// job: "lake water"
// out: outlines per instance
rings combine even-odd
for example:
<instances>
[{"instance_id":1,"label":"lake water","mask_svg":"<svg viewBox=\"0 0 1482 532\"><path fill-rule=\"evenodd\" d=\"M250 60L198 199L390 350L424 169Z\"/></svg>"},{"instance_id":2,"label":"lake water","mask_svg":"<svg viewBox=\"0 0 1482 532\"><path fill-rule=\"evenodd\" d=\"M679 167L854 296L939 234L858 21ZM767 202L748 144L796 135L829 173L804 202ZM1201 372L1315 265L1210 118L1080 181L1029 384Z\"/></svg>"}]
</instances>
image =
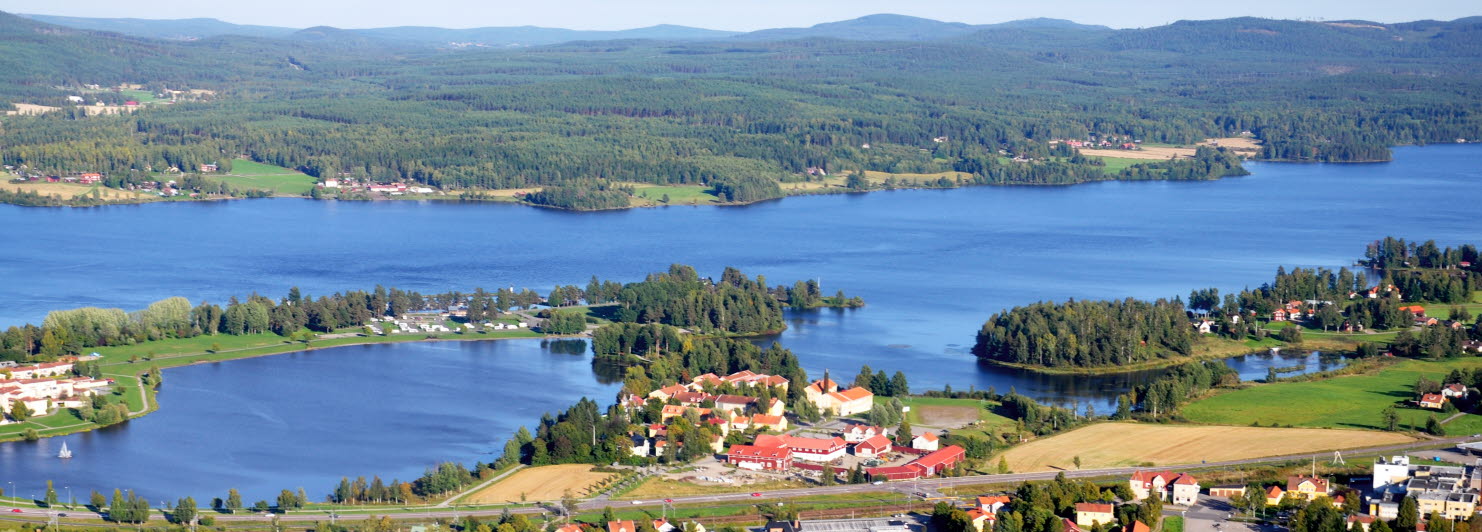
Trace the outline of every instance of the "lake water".
<instances>
[{"instance_id":1,"label":"lake water","mask_svg":"<svg viewBox=\"0 0 1482 532\"><path fill-rule=\"evenodd\" d=\"M1100 183L1065 187L995 187L795 198L736 208L677 207L597 213L571 213L521 207L424 202L340 203L289 199L63 209L0 208L4 252L0 260L0 326L40 320L50 309L92 305L138 308L169 295L216 302L255 291L277 298L296 285L312 295L384 284L430 292L511 286L547 290L556 283L582 285L593 274L627 282L680 261L713 276L729 264L777 284L818 277L826 293L839 289L867 300L866 309L789 313L790 329L776 339L796 352L811 375L827 370L850 379L862 365L907 373L913 389L993 387L1063 404L1094 404L1097 408L1148 373L1100 377L1050 377L979 365L967 351L979 326L993 312L1040 299L1170 297L1212 285L1226 292L1268 281L1278 265L1342 267L1362 255L1364 242L1388 235L1453 243L1476 242L1482 185L1482 145L1397 148L1393 163L1365 165L1249 164L1252 176L1209 182ZM215 495L237 486L252 501L301 484L317 499L341 475L414 476L435 459L479 460L515 427L584 394L608 401L613 389L598 383L585 359L542 351L536 341L510 343L399 345L269 358L168 371L162 410L113 431L64 438L80 457L98 455L88 475L156 496ZM392 400L420 388L403 382L406 366L385 366L386 360L415 361L428 356L448 366L443 379L412 380L448 390L407 406L424 416L365 414L346 398L370 389ZM0 474L31 486L85 467L44 459L51 442L0 444ZM569 382L572 392L528 385L512 396L499 366L460 366L474 360L490 363L519 357L535 382ZM1247 378L1263 377L1268 365L1319 367L1314 356L1232 359ZM307 375L299 386L262 394L264 383L285 375ZM298 422L275 434L273 418L243 412L292 412ZM346 433L341 441L313 431L322 425ZM218 463L235 446L246 461ZM424 423L445 415L458 426Z\"/></svg>"}]
</instances>

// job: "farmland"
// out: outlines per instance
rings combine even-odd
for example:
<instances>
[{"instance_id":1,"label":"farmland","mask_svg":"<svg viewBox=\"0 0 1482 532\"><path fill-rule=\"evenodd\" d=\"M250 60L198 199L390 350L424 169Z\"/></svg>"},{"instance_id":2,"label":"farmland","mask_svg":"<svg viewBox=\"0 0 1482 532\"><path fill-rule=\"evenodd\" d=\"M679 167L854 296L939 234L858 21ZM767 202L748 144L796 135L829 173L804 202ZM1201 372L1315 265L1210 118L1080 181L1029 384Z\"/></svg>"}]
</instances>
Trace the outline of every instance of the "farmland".
<instances>
[{"instance_id":1,"label":"farmland","mask_svg":"<svg viewBox=\"0 0 1482 532\"><path fill-rule=\"evenodd\" d=\"M1401 403L1414 398L1412 387L1421 376L1440 381L1452 369L1482 367L1482 359L1467 358L1436 362L1405 360L1371 374L1344 376L1321 380L1254 385L1216 395L1187 405L1182 410L1184 417L1192 422L1213 424L1248 425L1255 423L1266 425L1371 429L1382 429L1382 409L1397 404L1402 426L1423 426L1429 416L1440 413L1405 407Z\"/></svg>"},{"instance_id":2,"label":"farmland","mask_svg":"<svg viewBox=\"0 0 1482 532\"><path fill-rule=\"evenodd\" d=\"M131 191L114 189L97 185L82 185L62 183L44 183L26 182L24 183L6 183L0 186L6 189L23 192L33 192L45 196L57 196L63 199L70 199L80 196L97 195L102 199L112 201L140 201L150 199L151 196Z\"/></svg>"},{"instance_id":3,"label":"farmland","mask_svg":"<svg viewBox=\"0 0 1482 532\"><path fill-rule=\"evenodd\" d=\"M1101 423L1017 446L1001 454L1013 471L1024 472L1075 468L1074 458L1080 456L1082 468L1093 468L1144 465L1165 465L1232 460L1409 442L1413 439L1400 433L1322 429L1293 429L1225 426L1149 425L1130 423Z\"/></svg>"},{"instance_id":4,"label":"farmland","mask_svg":"<svg viewBox=\"0 0 1482 532\"><path fill-rule=\"evenodd\" d=\"M300 195L308 192L313 188L315 181L313 177L291 169L236 158L232 163L230 172L208 178L214 181L221 182L238 189L252 189L268 191L286 195Z\"/></svg>"},{"instance_id":5,"label":"farmland","mask_svg":"<svg viewBox=\"0 0 1482 532\"><path fill-rule=\"evenodd\" d=\"M495 483L469 496L467 502L478 504L487 503L517 502L559 499L568 493L577 496L586 495L589 487L606 479L615 473L598 472L592 471L594 466L581 464L563 464L522 469L508 478Z\"/></svg>"}]
</instances>

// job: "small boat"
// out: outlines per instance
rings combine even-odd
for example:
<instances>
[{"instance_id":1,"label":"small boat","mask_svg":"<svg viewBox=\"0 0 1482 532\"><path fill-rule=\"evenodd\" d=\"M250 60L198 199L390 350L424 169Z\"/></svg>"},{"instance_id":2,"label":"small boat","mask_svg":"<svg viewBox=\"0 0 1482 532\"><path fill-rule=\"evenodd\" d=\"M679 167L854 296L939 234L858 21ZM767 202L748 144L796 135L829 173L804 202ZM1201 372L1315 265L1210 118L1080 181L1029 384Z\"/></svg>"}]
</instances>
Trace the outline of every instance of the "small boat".
<instances>
[{"instance_id":1,"label":"small boat","mask_svg":"<svg viewBox=\"0 0 1482 532\"><path fill-rule=\"evenodd\" d=\"M68 448L65 442L62 445L62 446L58 455L58 458L63 459L68 459L72 458L72 452Z\"/></svg>"}]
</instances>

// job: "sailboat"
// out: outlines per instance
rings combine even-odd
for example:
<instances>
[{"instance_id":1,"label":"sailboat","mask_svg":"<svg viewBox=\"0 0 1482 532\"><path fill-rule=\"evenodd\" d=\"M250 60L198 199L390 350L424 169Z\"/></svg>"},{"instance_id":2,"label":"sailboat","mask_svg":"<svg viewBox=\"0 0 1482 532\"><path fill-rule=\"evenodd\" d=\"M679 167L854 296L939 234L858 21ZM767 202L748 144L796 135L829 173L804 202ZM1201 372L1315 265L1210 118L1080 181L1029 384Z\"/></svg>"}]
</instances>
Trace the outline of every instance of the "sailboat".
<instances>
[{"instance_id":1,"label":"sailboat","mask_svg":"<svg viewBox=\"0 0 1482 532\"><path fill-rule=\"evenodd\" d=\"M58 458L63 459L68 459L72 458L72 452L68 448L65 442L62 445L62 446L58 455Z\"/></svg>"}]
</instances>

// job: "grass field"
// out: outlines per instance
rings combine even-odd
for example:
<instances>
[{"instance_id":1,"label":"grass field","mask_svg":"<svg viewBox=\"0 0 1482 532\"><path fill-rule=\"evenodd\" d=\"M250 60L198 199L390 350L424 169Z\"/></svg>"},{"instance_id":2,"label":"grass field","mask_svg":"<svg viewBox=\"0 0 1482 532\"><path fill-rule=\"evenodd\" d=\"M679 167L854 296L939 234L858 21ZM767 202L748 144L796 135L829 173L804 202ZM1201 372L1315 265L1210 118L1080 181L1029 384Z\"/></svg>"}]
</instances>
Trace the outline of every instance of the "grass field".
<instances>
[{"instance_id":1,"label":"grass field","mask_svg":"<svg viewBox=\"0 0 1482 532\"><path fill-rule=\"evenodd\" d=\"M132 191L114 189L97 185L84 185L60 183L41 183L27 182L25 183L8 183L0 184L0 187L10 190L39 193L44 196L58 196L64 199L69 199L80 196L90 196L96 192L105 200L144 200L153 199L153 196Z\"/></svg>"},{"instance_id":2,"label":"grass field","mask_svg":"<svg viewBox=\"0 0 1482 532\"><path fill-rule=\"evenodd\" d=\"M555 465L526 468L469 496L466 501L473 504L554 500L558 500L568 492L578 497L586 495L589 487L615 474L614 473L592 472L593 465L577 464Z\"/></svg>"},{"instance_id":3,"label":"grass field","mask_svg":"<svg viewBox=\"0 0 1482 532\"><path fill-rule=\"evenodd\" d=\"M627 500L639 500L679 496L705 495L750 492L807 487L805 483L797 481L776 481L739 485L728 485L724 484L706 485L654 477L649 477L633 489L616 498Z\"/></svg>"},{"instance_id":4,"label":"grass field","mask_svg":"<svg viewBox=\"0 0 1482 532\"><path fill-rule=\"evenodd\" d=\"M1322 429L1289 429L1223 426L1167 425L1126 423L1101 423L1016 446L1001 454L1014 473L1075 468L1074 457L1080 456L1083 468L1131 466L1143 464L1165 465L1232 460L1409 442L1414 440L1404 434L1384 432Z\"/></svg>"},{"instance_id":5,"label":"grass field","mask_svg":"<svg viewBox=\"0 0 1482 532\"><path fill-rule=\"evenodd\" d=\"M1115 174L1135 164L1147 163L1149 161L1145 159L1104 156L1100 158L1106 163L1103 168L1103 172L1109 174Z\"/></svg>"},{"instance_id":6,"label":"grass field","mask_svg":"<svg viewBox=\"0 0 1482 532\"><path fill-rule=\"evenodd\" d=\"M1387 406L1400 404L1413 398L1413 386L1421 375L1433 380L1440 380L1454 368L1482 368L1482 358L1464 358L1436 362L1405 360L1371 374L1343 376L1322 380L1255 385L1219 394L1190 404L1181 409L1184 417L1193 422L1214 424L1247 425L1254 423L1312 427L1382 429L1382 410ZM1422 426L1430 415L1445 416L1437 412L1399 406L1401 425Z\"/></svg>"},{"instance_id":7,"label":"grass field","mask_svg":"<svg viewBox=\"0 0 1482 532\"><path fill-rule=\"evenodd\" d=\"M299 195L309 192L316 182L315 178L294 170L243 159L233 159L231 171L220 175L208 175L209 180L226 183L234 188L273 191L279 194Z\"/></svg>"},{"instance_id":8,"label":"grass field","mask_svg":"<svg viewBox=\"0 0 1482 532\"><path fill-rule=\"evenodd\" d=\"M720 198L708 192L709 188L702 186L655 186L635 184L634 197L659 205L703 205L716 204L721 202ZM662 200L666 194L669 198L669 202L665 204Z\"/></svg>"},{"instance_id":9,"label":"grass field","mask_svg":"<svg viewBox=\"0 0 1482 532\"><path fill-rule=\"evenodd\" d=\"M974 176L970 173L953 171L929 174L901 173L893 173L873 171L865 171L865 176L872 185L882 185L888 178L893 178L898 182L910 185L927 184L934 184L939 180L944 177L950 180L965 179L970 179Z\"/></svg>"},{"instance_id":10,"label":"grass field","mask_svg":"<svg viewBox=\"0 0 1482 532\"><path fill-rule=\"evenodd\" d=\"M1013 425L1014 421L993 413L990 409L999 405L995 402L972 399L964 399L921 397L904 397L899 400L911 410L906 413L906 419L913 425L947 428L960 426L974 422L982 422L983 427L999 425ZM876 396L875 404L888 404L892 397Z\"/></svg>"}]
</instances>

